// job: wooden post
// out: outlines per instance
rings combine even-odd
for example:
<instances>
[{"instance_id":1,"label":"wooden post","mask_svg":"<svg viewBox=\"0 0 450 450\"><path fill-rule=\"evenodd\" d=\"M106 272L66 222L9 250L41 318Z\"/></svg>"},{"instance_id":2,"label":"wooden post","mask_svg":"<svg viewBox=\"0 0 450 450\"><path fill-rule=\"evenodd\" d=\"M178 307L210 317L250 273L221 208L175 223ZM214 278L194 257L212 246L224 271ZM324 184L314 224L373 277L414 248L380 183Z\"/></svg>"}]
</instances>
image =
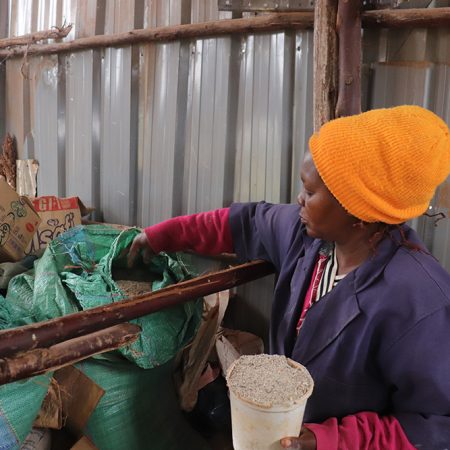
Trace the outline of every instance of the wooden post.
<instances>
[{"instance_id":1,"label":"wooden post","mask_svg":"<svg viewBox=\"0 0 450 450\"><path fill-rule=\"evenodd\" d=\"M337 39L335 30L337 11L337 0L316 0L315 5L314 21L315 25L314 30L314 58L313 79L314 86L313 90L314 118L314 131L318 131L324 123L334 118L336 99L337 75Z\"/></svg>"},{"instance_id":2,"label":"wooden post","mask_svg":"<svg viewBox=\"0 0 450 450\"><path fill-rule=\"evenodd\" d=\"M18 355L12 358L0 359L0 385L33 376L73 364L86 358L102 353L117 349L125 345L129 345L138 338L140 331L140 327L134 324L127 323L119 325L84 336L69 340L55 345L47 349L38 348Z\"/></svg>"},{"instance_id":3,"label":"wooden post","mask_svg":"<svg viewBox=\"0 0 450 450\"><path fill-rule=\"evenodd\" d=\"M273 273L273 265L263 261L255 261L179 283L151 293L133 297L128 300L120 301L58 318L38 323L7 330L0 331L0 357L8 356L18 352L41 347L46 347L75 337L81 336L161 310L251 281Z\"/></svg>"},{"instance_id":4,"label":"wooden post","mask_svg":"<svg viewBox=\"0 0 450 450\"><path fill-rule=\"evenodd\" d=\"M361 62L362 58L361 53L361 4L360 0L339 0L338 6L336 27L338 35L339 49L339 64L338 93L335 114L335 118L357 114L361 113Z\"/></svg>"}]
</instances>

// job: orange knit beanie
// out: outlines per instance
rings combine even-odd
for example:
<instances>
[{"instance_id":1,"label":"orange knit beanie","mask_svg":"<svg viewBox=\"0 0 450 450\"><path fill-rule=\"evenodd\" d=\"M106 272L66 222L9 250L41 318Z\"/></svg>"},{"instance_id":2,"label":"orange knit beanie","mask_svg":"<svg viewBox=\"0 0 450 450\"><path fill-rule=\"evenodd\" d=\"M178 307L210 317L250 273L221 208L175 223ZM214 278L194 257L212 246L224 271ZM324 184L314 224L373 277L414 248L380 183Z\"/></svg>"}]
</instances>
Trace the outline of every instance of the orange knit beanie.
<instances>
[{"instance_id":1,"label":"orange knit beanie","mask_svg":"<svg viewBox=\"0 0 450 450\"><path fill-rule=\"evenodd\" d=\"M450 172L450 141L449 130L445 122L433 113L421 107L407 105L392 108L372 110L358 115L340 118L324 124L318 133L313 134L309 141L310 151L319 174L330 191L349 213L366 222L382 222L390 224L398 224L420 215L426 211L438 185L444 181Z\"/></svg>"}]
</instances>

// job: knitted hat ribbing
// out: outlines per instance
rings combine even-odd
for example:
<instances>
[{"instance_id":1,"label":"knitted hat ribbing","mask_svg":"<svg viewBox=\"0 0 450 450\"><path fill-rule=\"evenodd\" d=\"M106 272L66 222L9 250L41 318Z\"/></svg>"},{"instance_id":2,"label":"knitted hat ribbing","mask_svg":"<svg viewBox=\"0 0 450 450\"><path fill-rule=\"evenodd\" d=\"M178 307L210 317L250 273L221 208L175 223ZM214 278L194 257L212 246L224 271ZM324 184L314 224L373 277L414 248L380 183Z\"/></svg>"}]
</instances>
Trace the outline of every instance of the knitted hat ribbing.
<instances>
[{"instance_id":1,"label":"knitted hat ribbing","mask_svg":"<svg viewBox=\"0 0 450 450\"><path fill-rule=\"evenodd\" d=\"M324 124L318 133L313 134L309 141L310 150L317 169L326 186L349 213L366 222L382 222L392 224L400 223L422 214L427 208L434 194L436 187L446 179L450 171L450 141L449 130L445 122L429 110L416 106L400 106L392 108L372 110L358 115L340 118Z\"/></svg>"}]
</instances>

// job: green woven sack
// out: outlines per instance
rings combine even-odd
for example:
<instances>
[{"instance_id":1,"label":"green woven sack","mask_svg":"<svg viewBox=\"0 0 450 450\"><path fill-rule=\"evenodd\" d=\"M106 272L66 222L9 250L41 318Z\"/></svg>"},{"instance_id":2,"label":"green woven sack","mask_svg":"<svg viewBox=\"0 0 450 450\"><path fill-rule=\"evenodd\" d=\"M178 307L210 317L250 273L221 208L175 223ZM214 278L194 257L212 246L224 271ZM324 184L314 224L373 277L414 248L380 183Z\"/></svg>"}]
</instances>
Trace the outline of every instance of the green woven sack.
<instances>
[{"instance_id":1,"label":"green woven sack","mask_svg":"<svg viewBox=\"0 0 450 450\"><path fill-rule=\"evenodd\" d=\"M192 337L199 323L201 314L201 301L187 303L134 320L143 330L138 341L117 351L134 364L127 361L116 352L100 357L100 361L91 358L79 364L86 374L103 387L106 393L90 420L88 431L101 450L150 448L158 450L184 448L203 449L203 443L183 420L175 396L170 362L176 354ZM104 225L93 225L73 228L50 243L41 258L34 263L34 270L16 276L10 281L6 300L0 296L0 329L6 329L50 319L97 306L121 300L123 295L112 276L113 267L122 268L126 265L126 250L140 230L134 229L122 231ZM0 450L17 450L29 432L49 386L49 376L42 376L0 387ZM140 267L150 272L154 280L151 287L153 291L195 275L190 265L189 271L180 255L161 254L153 259L150 265Z\"/></svg>"},{"instance_id":2,"label":"green woven sack","mask_svg":"<svg viewBox=\"0 0 450 450\"><path fill-rule=\"evenodd\" d=\"M92 358L76 364L79 369L104 389L105 393L88 421L85 433L100 450L141 450L145 449L158 450L205 450L209 448L201 437L187 424L179 408L172 380L172 362L150 369L142 369L125 360L120 360L108 354L106 359Z\"/></svg>"},{"instance_id":3,"label":"green woven sack","mask_svg":"<svg viewBox=\"0 0 450 450\"><path fill-rule=\"evenodd\" d=\"M16 382L0 386L0 450L18 450L21 444L31 430L34 421L40 409L43 400L47 392L51 376L47 374Z\"/></svg>"},{"instance_id":4,"label":"green woven sack","mask_svg":"<svg viewBox=\"0 0 450 450\"><path fill-rule=\"evenodd\" d=\"M126 266L126 249L139 232L138 228L121 231L109 226L99 225L74 227L51 242L41 258L35 262L34 270L13 278L9 284L6 304L0 304L0 328L9 328L50 319L71 313L122 300L123 295L112 276L113 267L122 268ZM187 303L134 320L142 329L139 339L131 345L118 350L127 358L143 368L156 367L172 359L179 350L191 340L199 323L201 315L201 301ZM150 265L145 267L155 280L152 284L152 291L189 278L192 274L186 268L181 255L172 256L163 253L152 259Z\"/></svg>"}]
</instances>

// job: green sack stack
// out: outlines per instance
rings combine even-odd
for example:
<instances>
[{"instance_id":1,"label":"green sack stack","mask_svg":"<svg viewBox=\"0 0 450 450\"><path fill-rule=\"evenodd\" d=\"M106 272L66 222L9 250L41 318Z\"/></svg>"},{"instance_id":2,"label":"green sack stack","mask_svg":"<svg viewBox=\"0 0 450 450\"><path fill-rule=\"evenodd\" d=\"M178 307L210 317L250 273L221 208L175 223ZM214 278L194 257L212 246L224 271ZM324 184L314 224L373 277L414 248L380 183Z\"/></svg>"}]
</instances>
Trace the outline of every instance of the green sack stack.
<instances>
[{"instance_id":1,"label":"green sack stack","mask_svg":"<svg viewBox=\"0 0 450 450\"><path fill-rule=\"evenodd\" d=\"M113 352L83 361L76 365L106 391L88 423L86 433L101 450L126 448L130 450L143 448L147 445L156 450L176 449L184 441L183 448L204 449L202 440L186 425L179 409L172 380L172 359L193 337L201 318L202 302L197 300L133 320L142 330L139 339L132 344ZM5 329L37 322L122 300L124 295L112 277L114 269L126 268L126 250L140 230L136 229L119 230L105 225L91 225L74 227L51 242L41 258L35 262L34 270L14 277L9 284L6 300L0 298L0 328ZM153 258L149 266L140 266L151 273L153 291L194 276L181 255L169 255L163 253ZM15 392L0 391L0 405L15 402ZM37 400L41 403L48 387L38 386L45 391ZM20 417L16 417L13 426L20 422ZM20 447L9 446L6 450L12 450ZM31 424L27 422L26 427L30 432ZM0 440L3 425L0 421ZM21 433L20 440L26 436Z\"/></svg>"}]
</instances>

